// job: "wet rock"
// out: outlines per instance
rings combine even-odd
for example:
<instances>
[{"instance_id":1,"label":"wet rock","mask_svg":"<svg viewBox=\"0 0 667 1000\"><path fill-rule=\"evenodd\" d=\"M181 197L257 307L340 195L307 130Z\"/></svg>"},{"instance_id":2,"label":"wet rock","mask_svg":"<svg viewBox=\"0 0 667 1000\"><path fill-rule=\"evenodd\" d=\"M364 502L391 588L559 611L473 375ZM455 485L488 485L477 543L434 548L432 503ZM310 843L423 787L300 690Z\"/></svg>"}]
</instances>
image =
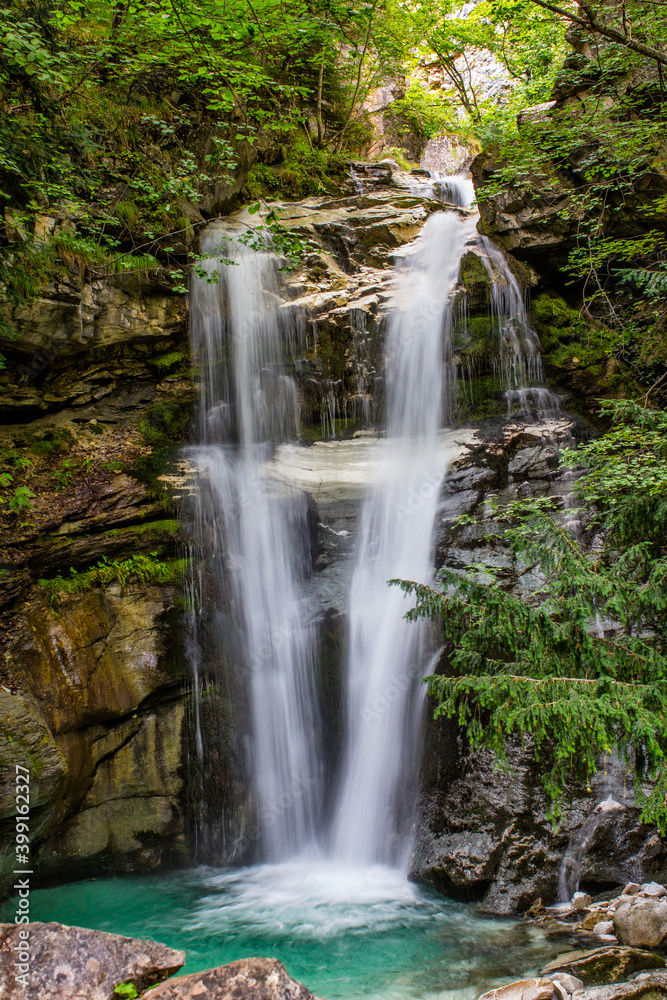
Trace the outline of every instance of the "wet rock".
<instances>
[{"instance_id":1,"label":"wet rock","mask_svg":"<svg viewBox=\"0 0 667 1000\"><path fill-rule=\"evenodd\" d=\"M647 1000L659 1000L667 996L667 975L658 972L639 976L627 983L617 983L613 985L590 987L576 994L577 1000L628 1000L643 997Z\"/></svg>"},{"instance_id":2,"label":"wet rock","mask_svg":"<svg viewBox=\"0 0 667 1000\"><path fill-rule=\"evenodd\" d=\"M583 910L590 906L592 901L589 894L582 892L576 892L572 898L573 907L577 910Z\"/></svg>"},{"instance_id":3,"label":"wet rock","mask_svg":"<svg viewBox=\"0 0 667 1000\"><path fill-rule=\"evenodd\" d=\"M625 902L618 906L613 917L613 930L621 943L635 947L655 947L661 944L667 936L667 901L636 896L630 903Z\"/></svg>"},{"instance_id":4,"label":"wet rock","mask_svg":"<svg viewBox=\"0 0 667 1000\"><path fill-rule=\"evenodd\" d=\"M274 959L252 958L237 961L204 972L183 976L157 987L150 995L158 1000L198 1000L201 996L210 1000L314 1000L313 995L307 988L290 977L282 963ZM536 997L530 1000L544 1000Z\"/></svg>"},{"instance_id":5,"label":"wet rock","mask_svg":"<svg viewBox=\"0 0 667 1000\"><path fill-rule=\"evenodd\" d=\"M582 980L566 973L555 973L547 977L559 983L564 987L567 992L571 994L578 990L583 988L584 984Z\"/></svg>"},{"instance_id":6,"label":"wet rock","mask_svg":"<svg viewBox=\"0 0 667 1000\"><path fill-rule=\"evenodd\" d=\"M487 992L482 995L478 1000L552 1000L555 992L555 983L549 978L534 978L514 982Z\"/></svg>"},{"instance_id":7,"label":"wet rock","mask_svg":"<svg viewBox=\"0 0 667 1000\"><path fill-rule=\"evenodd\" d=\"M622 891L622 895L632 896L637 894L640 890L639 884L632 882L628 882L625 886Z\"/></svg>"},{"instance_id":8,"label":"wet rock","mask_svg":"<svg viewBox=\"0 0 667 1000\"><path fill-rule=\"evenodd\" d=\"M606 935L613 934L614 930L614 926L612 921L600 921L594 925L593 932L597 935Z\"/></svg>"},{"instance_id":9,"label":"wet rock","mask_svg":"<svg viewBox=\"0 0 667 1000\"><path fill-rule=\"evenodd\" d=\"M625 947L597 948L591 951L574 951L560 956L544 968L543 975L550 975L557 972L563 972L578 978L586 985L597 985L617 982L642 969L661 968L665 966L665 959L651 952Z\"/></svg>"},{"instance_id":10,"label":"wet rock","mask_svg":"<svg viewBox=\"0 0 667 1000\"><path fill-rule=\"evenodd\" d=\"M646 884L641 885L640 890L641 895L650 897L656 899L667 896L667 887L656 882L651 882Z\"/></svg>"},{"instance_id":11,"label":"wet rock","mask_svg":"<svg viewBox=\"0 0 667 1000\"><path fill-rule=\"evenodd\" d=\"M25 926L0 925L0 998L8 1000L74 1000L115 1000L114 988L123 983L132 983L139 993L173 975L185 963L185 954L153 941L138 940L93 930L54 923L35 922L28 925L30 956L27 986L15 977L23 971L15 966L17 950L25 940Z\"/></svg>"}]
</instances>

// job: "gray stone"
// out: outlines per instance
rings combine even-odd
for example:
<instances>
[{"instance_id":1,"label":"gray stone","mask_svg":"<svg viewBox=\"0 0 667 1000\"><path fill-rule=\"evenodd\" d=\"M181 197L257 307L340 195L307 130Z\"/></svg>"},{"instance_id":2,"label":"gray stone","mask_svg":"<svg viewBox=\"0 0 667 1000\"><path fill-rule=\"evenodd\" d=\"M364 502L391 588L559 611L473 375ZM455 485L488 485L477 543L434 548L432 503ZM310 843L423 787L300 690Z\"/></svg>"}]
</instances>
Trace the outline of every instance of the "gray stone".
<instances>
[{"instance_id":1,"label":"gray stone","mask_svg":"<svg viewBox=\"0 0 667 1000\"><path fill-rule=\"evenodd\" d=\"M576 892L572 898L572 904L575 910L582 910L588 908L591 904L592 900L589 894L581 892Z\"/></svg>"},{"instance_id":2,"label":"gray stone","mask_svg":"<svg viewBox=\"0 0 667 1000\"><path fill-rule=\"evenodd\" d=\"M54 923L35 922L28 925L29 940L28 987L16 978L23 971L15 966L17 950L25 940L26 926L0 925L0 1000L94 1000L116 1000L114 988L122 983L132 983L139 993L171 976L185 963L185 954L153 941L138 940L93 930Z\"/></svg>"},{"instance_id":3,"label":"gray stone","mask_svg":"<svg viewBox=\"0 0 667 1000\"><path fill-rule=\"evenodd\" d=\"M520 980L484 993L478 1000L552 1000L555 992L555 983L549 978L533 978L532 979Z\"/></svg>"},{"instance_id":4,"label":"gray stone","mask_svg":"<svg viewBox=\"0 0 667 1000\"><path fill-rule=\"evenodd\" d=\"M252 958L236 961L204 972L183 976L155 988L150 995L152 1000L197 1000L204 998L208 1000L314 1000L313 994L305 987L290 977L282 963L274 959L260 958ZM537 997L530 1000L543 1000Z\"/></svg>"},{"instance_id":5,"label":"gray stone","mask_svg":"<svg viewBox=\"0 0 667 1000\"><path fill-rule=\"evenodd\" d=\"M583 989L584 985L582 980L566 973L555 973L547 977L562 985L569 994L574 993L576 990Z\"/></svg>"},{"instance_id":6,"label":"gray stone","mask_svg":"<svg viewBox=\"0 0 667 1000\"><path fill-rule=\"evenodd\" d=\"M655 898L661 898L667 894L667 889L662 885L654 881L641 885L640 890L643 895Z\"/></svg>"},{"instance_id":7,"label":"gray stone","mask_svg":"<svg viewBox=\"0 0 667 1000\"><path fill-rule=\"evenodd\" d=\"M557 972L564 972L581 979L585 985L598 985L617 982L640 970L665 967L665 960L660 956L650 952L628 947L613 946L586 951L574 951L560 956L544 968L543 975L550 975Z\"/></svg>"},{"instance_id":8,"label":"gray stone","mask_svg":"<svg viewBox=\"0 0 667 1000\"><path fill-rule=\"evenodd\" d=\"M625 886L622 891L622 895L629 895L627 896L636 895L640 890L640 884L633 882L628 882Z\"/></svg>"},{"instance_id":9,"label":"gray stone","mask_svg":"<svg viewBox=\"0 0 667 1000\"><path fill-rule=\"evenodd\" d=\"M608 935L613 934L613 928L614 926L612 921L600 921L594 925L593 932L597 935Z\"/></svg>"},{"instance_id":10,"label":"gray stone","mask_svg":"<svg viewBox=\"0 0 667 1000\"><path fill-rule=\"evenodd\" d=\"M613 923L615 933L621 943L635 947L655 947L661 944L667 936L667 901L639 897L635 897L633 903L624 903L617 908L614 914Z\"/></svg>"},{"instance_id":11,"label":"gray stone","mask_svg":"<svg viewBox=\"0 0 667 1000\"><path fill-rule=\"evenodd\" d=\"M667 976L663 973L653 973L638 977L629 982L621 982L610 985L605 985L588 988L574 994L573 1000L631 1000L643 997L647 1000L661 1000L667 996Z\"/></svg>"}]
</instances>

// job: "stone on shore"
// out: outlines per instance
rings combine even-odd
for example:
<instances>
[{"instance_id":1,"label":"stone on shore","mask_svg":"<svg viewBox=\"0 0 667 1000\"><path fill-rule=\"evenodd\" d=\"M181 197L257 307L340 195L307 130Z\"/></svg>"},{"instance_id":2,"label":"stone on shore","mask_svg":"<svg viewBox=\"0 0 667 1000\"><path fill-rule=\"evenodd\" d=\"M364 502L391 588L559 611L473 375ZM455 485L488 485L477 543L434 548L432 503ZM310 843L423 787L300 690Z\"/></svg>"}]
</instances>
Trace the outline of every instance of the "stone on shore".
<instances>
[{"instance_id":1,"label":"stone on shore","mask_svg":"<svg viewBox=\"0 0 667 1000\"><path fill-rule=\"evenodd\" d=\"M150 1000L317 1000L308 989L290 977L282 963L274 959L260 958L250 958L240 960L209 970L180 977L150 991ZM551 1000L540 995L524 1000Z\"/></svg>"},{"instance_id":2,"label":"stone on shore","mask_svg":"<svg viewBox=\"0 0 667 1000\"><path fill-rule=\"evenodd\" d=\"M661 944L667 936L667 901L656 898L635 896L632 902L625 902L618 906L613 916L613 922L614 932L622 944L637 947L655 947Z\"/></svg>"},{"instance_id":3,"label":"stone on shore","mask_svg":"<svg viewBox=\"0 0 667 1000\"><path fill-rule=\"evenodd\" d=\"M555 983L549 978L532 978L514 982L487 992L481 996L478 1000L552 1000L555 992Z\"/></svg>"},{"instance_id":4,"label":"stone on shore","mask_svg":"<svg viewBox=\"0 0 667 1000\"><path fill-rule=\"evenodd\" d=\"M173 975L185 963L185 954L153 941L139 940L99 931L53 923L34 922L28 925L30 954L27 986L15 978L22 973L15 965L18 949L26 939L20 934L26 927L0 923L0 1000L119 1000L114 988L123 983L132 983L139 993Z\"/></svg>"},{"instance_id":5,"label":"stone on shore","mask_svg":"<svg viewBox=\"0 0 667 1000\"><path fill-rule=\"evenodd\" d=\"M665 959L653 953L633 948L616 946L595 949L590 951L574 951L561 955L543 969L543 975L548 976L558 972L566 973L579 978L587 986L615 983L641 970L648 969L661 968L665 967Z\"/></svg>"}]
</instances>

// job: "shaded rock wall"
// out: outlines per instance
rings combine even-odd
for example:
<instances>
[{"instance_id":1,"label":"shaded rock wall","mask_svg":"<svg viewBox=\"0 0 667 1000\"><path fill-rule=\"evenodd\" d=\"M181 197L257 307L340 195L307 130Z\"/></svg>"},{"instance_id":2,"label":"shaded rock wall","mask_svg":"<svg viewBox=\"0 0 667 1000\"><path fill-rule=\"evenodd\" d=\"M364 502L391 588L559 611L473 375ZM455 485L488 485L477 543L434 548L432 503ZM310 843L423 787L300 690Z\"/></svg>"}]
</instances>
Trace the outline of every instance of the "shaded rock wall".
<instances>
[{"instance_id":1,"label":"shaded rock wall","mask_svg":"<svg viewBox=\"0 0 667 1000\"><path fill-rule=\"evenodd\" d=\"M14 335L3 344L8 367L0 373L0 513L1 729L0 873L13 869L14 772L17 762L31 769L31 848L41 881L153 866L183 858L185 850L181 797L187 670L183 646L178 529L173 501L179 476L173 465L176 449L189 428L192 390L187 363L187 303L159 277L150 281L127 275L89 283L73 269L69 277L44 289L43 295L14 311Z\"/></svg>"}]
</instances>

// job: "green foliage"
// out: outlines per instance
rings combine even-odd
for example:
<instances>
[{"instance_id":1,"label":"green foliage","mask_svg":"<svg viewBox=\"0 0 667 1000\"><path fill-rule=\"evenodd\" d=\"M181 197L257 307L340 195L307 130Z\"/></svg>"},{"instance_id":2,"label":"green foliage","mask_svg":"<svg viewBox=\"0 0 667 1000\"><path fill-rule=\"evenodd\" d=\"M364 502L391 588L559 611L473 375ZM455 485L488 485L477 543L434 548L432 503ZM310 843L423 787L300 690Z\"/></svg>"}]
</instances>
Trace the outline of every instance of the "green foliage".
<instances>
[{"instance_id":1,"label":"green foliage","mask_svg":"<svg viewBox=\"0 0 667 1000\"><path fill-rule=\"evenodd\" d=\"M540 580L529 601L508 591L491 570L474 568L465 574L443 569L438 575L438 589L403 580L399 586L417 598L410 620L429 618L441 623L449 652L443 673L429 678L429 689L437 702L436 716L454 717L465 730L473 746L486 745L503 757L510 736L530 737L543 772L543 782L555 805L571 778L586 780L596 771L599 757L616 747L634 769L645 819L657 822L663 833L667 826L667 735L664 724L667 702L667 413L650 411L628 400L604 403L603 414L618 421L606 435L564 455L564 461L583 470L575 488L580 501L590 512L589 537L595 535L595 546L580 543L571 533L556 499L542 498L518 502L496 512L497 540L509 546L523 572Z\"/></svg>"},{"instance_id":2,"label":"green foliage","mask_svg":"<svg viewBox=\"0 0 667 1000\"><path fill-rule=\"evenodd\" d=\"M179 351L175 351L153 358L151 362L159 371L167 371L181 365L186 359L184 353Z\"/></svg>"},{"instance_id":3,"label":"green foliage","mask_svg":"<svg viewBox=\"0 0 667 1000\"><path fill-rule=\"evenodd\" d=\"M181 443L186 436L191 422L190 412L188 408L175 402L170 402L156 404L148 408L139 424L139 430L145 442L156 448L167 448Z\"/></svg>"},{"instance_id":4,"label":"green foliage","mask_svg":"<svg viewBox=\"0 0 667 1000\"><path fill-rule=\"evenodd\" d=\"M9 501L9 507L12 512L16 514L30 510L32 507L32 501L36 494L29 487L24 485L16 488L13 493Z\"/></svg>"},{"instance_id":5,"label":"green foliage","mask_svg":"<svg viewBox=\"0 0 667 1000\"><path fill-rule=\"evenodd\" d=\"M155 551L148 554L141 553L135 554L126 559L108 560L105 556L92 568L84 572L78 572L73 566L68 577L59 576L40 580L39 584L51 593L54 598L59 593L73 594L85 592L95 585L107 586L115 581L123 586L134 579L144 583L170 583L179 580L183 569L183 560L164 561L159 558L159 553Z\"/></svg>"},{"instance_id":6,"label":"green foliage","mask_svg":"<svg viewBox=\"0 0 667 1000\"><path fill-rule=\"evenodd\" d=\"M128 982L117 985L114 990L114 994L127 999L128 1000L134 1000L140 996L134 984Z\"/></svg>"}]
</instances>

